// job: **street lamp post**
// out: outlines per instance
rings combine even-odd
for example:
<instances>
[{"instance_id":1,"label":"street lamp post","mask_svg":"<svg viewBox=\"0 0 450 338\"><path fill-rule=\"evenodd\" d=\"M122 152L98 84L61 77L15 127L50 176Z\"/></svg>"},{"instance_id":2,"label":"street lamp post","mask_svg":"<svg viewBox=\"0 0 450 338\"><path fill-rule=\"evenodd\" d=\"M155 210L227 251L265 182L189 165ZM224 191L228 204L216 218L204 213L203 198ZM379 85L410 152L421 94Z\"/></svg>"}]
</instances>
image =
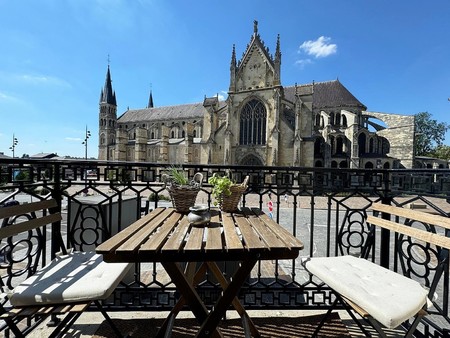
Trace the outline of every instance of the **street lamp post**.
<instances>
[{"instance_id":1,"label":"street lamp post","mask_svg":"<svg viewBox=\"0 0 450 338\"><path fill-rule=\"evenodd\" d=\"M85 159L87 160L88 156L88 152L87 154L88 148L88 140L91 135L90 131L87 129L87 125L86 124L85 138L83 142L82 143L85 147Z\"/></svg>"},{"instance_id":2,"label":"street lamp post","mask_svg":"<svg viewBox=\"0 0 450 338\"><path fill-rule=\"evenodd\" d=\"M85 158L87 161L88 157L88 140L91 135L91 134L86 125L85 136L85 138L83 142L82 143L85 147ZM84 173L85 177L85 185L84 194L86 197L88 193L87 182L87 177L88 173L86 168Z\"/></svg>"},{"instance_id":3,"label":"street lamp post","mask_svg":"<svg viewBox=\"0 0 450 338\"><path fill-rule=\"evenodd\" d=\"M15 149L18 143L18 140L14 135L13 133L12 144L12 146L8 149L12 150L13 158L15 157Z\"/></svg>"}]
</instances>

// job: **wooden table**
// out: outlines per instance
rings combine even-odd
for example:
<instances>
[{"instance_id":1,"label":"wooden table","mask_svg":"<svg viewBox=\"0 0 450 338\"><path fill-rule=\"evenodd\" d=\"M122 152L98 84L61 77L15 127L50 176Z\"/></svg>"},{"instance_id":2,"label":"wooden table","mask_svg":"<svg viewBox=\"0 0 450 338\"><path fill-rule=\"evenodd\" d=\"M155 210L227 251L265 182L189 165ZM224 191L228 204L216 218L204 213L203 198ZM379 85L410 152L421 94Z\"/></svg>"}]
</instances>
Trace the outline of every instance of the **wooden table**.
<instances>
[{"instance_id":1,"label":"wooden table","mask_svg":"<svg viewBox=\"0 0 450 338\"><path fill-rule=\"evenodd\" d=\"M243 208L240 212L231 213L221 212L216 209L211 209L211 222L205 226L196 226L189 223L186 216L177 212L172 208L157 208L97 247L96 251L103 255L105 262L161 262L182 296L171 312L160 330L158 337L163 337L165 332L170 331L177 313L187 304L201 325L196 337L223 337L217 326L231 304L243 318L243 325L247 336L260 337L259 333L237 297L238 292L258 260L295 259L303 247L303 243L258 209ZM202 278L208 269L220 283L224 291L213 308L209 313L194 287ZM241 263L230 281L225 278L216 263L219 261L235 261ZM181 269L179 262L188 262L185 271ZM198 268L197 262L202 262Z\"/></svg>"}]
</instances>

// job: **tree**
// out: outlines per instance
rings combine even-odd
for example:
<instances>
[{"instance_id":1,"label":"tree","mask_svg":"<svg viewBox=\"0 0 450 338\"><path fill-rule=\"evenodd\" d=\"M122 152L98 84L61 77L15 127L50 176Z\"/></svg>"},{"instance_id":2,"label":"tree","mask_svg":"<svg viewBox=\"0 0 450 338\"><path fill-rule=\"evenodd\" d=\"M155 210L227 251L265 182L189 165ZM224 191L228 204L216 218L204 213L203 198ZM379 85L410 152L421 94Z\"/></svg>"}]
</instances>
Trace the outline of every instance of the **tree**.
<instances>
[{"instance_id":1,"label":"tree","mask_svg":"<svg viewBox=\"0 0 450 338\"><path fill-rule=\"evenodd\" d=\"M444 122L439 122L436 120L432 119L431 114L427 112L421 112L415 115L415 119L416 135L415 140L416 156L428 156L433 154L437 147L442 146L443 142L445 139L445 132L449 129L450 125Z\"/></svg>"},{"instance_id":2,"label":"tree","mask_svg":"<svg viewBox=\"0 0 450 338\"><path fill-rule=\"evenodd\" d=\"M450 160L450 146L446 145L438 145L433 152L433 157L440 158L438 159Z\"/></svg>"}]
</instances>

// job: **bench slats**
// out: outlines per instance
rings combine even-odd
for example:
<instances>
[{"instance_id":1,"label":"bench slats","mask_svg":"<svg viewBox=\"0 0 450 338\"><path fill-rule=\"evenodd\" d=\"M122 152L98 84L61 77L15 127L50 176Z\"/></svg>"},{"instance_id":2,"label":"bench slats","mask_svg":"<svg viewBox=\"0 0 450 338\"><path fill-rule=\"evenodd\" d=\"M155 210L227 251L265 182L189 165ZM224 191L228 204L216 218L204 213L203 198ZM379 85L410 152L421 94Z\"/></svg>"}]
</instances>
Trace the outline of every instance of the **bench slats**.
<instances>
[{"instance_id":1,"label":"bench slats","mask_svg":"<svg viewBox=\"0 0 450 338\"><path fill-rule=\"evenodd\" d=\"M450 249L450 238L444 236L408 226L380 218L369 215L367 218L367 223L375 225L401 234L406 235L425 242L448 249Z\"/></svg>"},{"instance_id":2,"label":"bench slats","mask_svg":"<svg viewBox=\"0 0 450 338\"><path fill-rule=\"evenodd\" d=\"M92 301L87 302L74 304L52 305L45 306L44 304L42 307L37 306L27 307L20 307L14 308L0 315L0 320L17 317L25 317L35 315L42 315L57 314L76 313L83 312L91 305Z\"/></svg>"},{"instance_id":3,"label":"bench slats","mask_svg":"<svg viewBox=\"0 0 450 338\"><path fill-rule=\"evenodd\" d=\"M90 306L92 302L90 300L89 302L77 304L73 305L69 312L83 312Z\"/></svg>"},{"instance_id":4,"label":"bench slats","mask_svg":"<svg viewBox=\"0 0 450 338\"><path fill-rule=\"evenodd\" d=\"M52 208L57 206L57 200L51 199L49 200L45 200L17 205L1 208L0 209L0 219L11 217L18 215L21 215L46 209Z\"/></svg>"},{"instance_id":5,"label":"bench slats","mask_svg":"<svg viewBox=\"0 0 450 338\"><path fill-rule=\"evenodd\" d=\"M11 317L15 317L23 310L20 308L13 308L8 311L0 315L0 319L3 319Z\"/></svg>"},{"instance_id":6,"label":"bench slats","mask_svg":"<svg viewBox=\"0 0 450 338\"><path fill-rule=\"evenodd\" d=\"M370 207L375 211L384 212L396 216L398 216L418 221L425 223L430 224L436 225L450 230L450 218L442 216L414 210L398 207L379 203L375 203Z\"/></svg>"},{"instance_id":7,"label":"bench slats","mask_svg":"<svg viewBox=\"0 0 450 338\"><path fill-rule=\"evenodd\" d=\"M14 224L10 226L6 227L0 229L0 240L4 238L10 237L16 235L20 233L26 232L51 223L61 221L62 219L61 214L57 213L55 214L51 214L33 219L26 221Z\"/></svg>"}]
</instances>

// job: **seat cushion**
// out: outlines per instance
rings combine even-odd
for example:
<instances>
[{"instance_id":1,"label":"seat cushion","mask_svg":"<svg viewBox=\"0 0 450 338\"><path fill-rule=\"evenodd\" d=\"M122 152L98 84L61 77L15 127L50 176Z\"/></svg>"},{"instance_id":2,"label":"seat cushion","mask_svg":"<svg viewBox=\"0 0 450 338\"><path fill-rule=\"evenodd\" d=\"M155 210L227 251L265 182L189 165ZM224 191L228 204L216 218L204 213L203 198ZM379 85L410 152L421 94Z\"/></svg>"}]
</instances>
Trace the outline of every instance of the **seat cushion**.
<instances>
[{"instance_id":1,"label":"seat cushion","mask_svg":"<svg viewBox=\"0 0 450 338\"><path fill-rule=\"evenodd\" d=\"M15 306L22 306L82 302L90 300L98 300L108 298L128 271L132 264L126 263L107 263L103 261L102 256L93 252L74 252L67 255L60 256L56 258L49 264L24 281L14 289L10 299L11 304Z\"/></svg>"},{"instance_id":2,"label":"seat cushion","mask_svg":"<svg viewBox=\"0 0 450 338\"><path fill-rule=\"evenodd\" d=\"M337 292L362 308L380 323L389 328L394 328L415 315L427 302L427 292L418 282L364 259L351 256L342 256L338 257L322 257L312 258L304 263L305 268L311 273L319 278Z\"/></svg>"}]
</instances>

